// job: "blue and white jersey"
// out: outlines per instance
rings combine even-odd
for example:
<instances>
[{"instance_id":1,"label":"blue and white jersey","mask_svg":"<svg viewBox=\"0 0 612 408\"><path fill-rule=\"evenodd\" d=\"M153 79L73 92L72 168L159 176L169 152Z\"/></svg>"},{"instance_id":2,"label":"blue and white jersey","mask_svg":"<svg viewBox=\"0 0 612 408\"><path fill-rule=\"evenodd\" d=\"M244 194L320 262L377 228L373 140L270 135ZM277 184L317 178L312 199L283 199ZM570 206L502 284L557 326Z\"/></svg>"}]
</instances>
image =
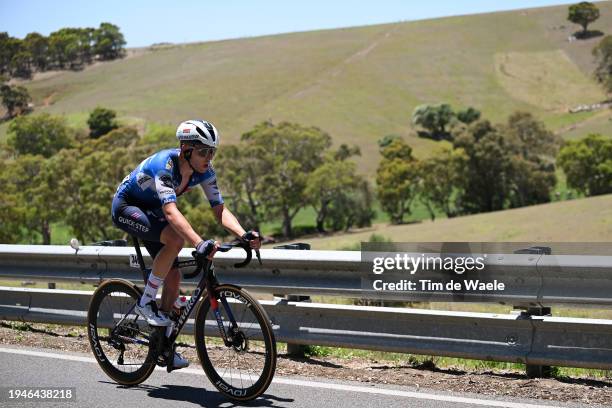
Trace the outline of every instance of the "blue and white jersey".
<instances>
[{"instance_id":1,"label":"blue and white jersey","mask_svg":"<svg viewBox=\"0 0 612 408\"><path fill-rule=\"evenodd\" d=\"M122 181L117 190L116 195L125 199L133 205L150 209L160 208L165 204L177 201L177 197L197 185L201 186L212 208L224 202L217 185L216 175L211 164L204 173L193 173L185 189L177 194L177 189L181 186L182 178L180 173L178 160L180 148L163 150L156 153L146 159Z\"/></svg>"}]
</instances>

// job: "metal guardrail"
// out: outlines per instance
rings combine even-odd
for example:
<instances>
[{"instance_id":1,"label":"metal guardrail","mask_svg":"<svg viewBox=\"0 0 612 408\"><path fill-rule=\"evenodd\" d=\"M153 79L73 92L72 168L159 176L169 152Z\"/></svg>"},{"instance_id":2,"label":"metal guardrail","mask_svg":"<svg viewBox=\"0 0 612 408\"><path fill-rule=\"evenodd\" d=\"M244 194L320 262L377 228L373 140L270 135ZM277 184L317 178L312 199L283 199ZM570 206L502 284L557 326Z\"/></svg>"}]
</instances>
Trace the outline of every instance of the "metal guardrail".
<instances>
[{"instance_id":1,"label":"metal guardrail","mask_svg":"<svg viewBox=\"0 0 612 408\"><path fill-rule=\"evenodd\" d=\"M279 300L262 302L271 317L279 341L302 344L325 345L523 363L529 366L550 365L612 369L612 320L564 318L526 314L507 314L475 313L318 304ZM300 251L263 249L264 266L253 262L246 268L237 270L231 266L242 258L243 253L232 251L215 257L215 268L220 280L235 283L250 290L266 293L301 295L336 295L345 297L407 300L402 292L380 292L363 290L360 253L348 251ZM612 303L612 256L512 254L488 256L487 265L504 277L508 289L503 293L486 294L486 301L535 308L559 303L610 307ZM0 245L0 277L6 279L99 283L102 279L121 278L142 284L140 270L130 267L129 257L136 252L131 247L83 247L76 252L67 246L36 246ZM0 288L0 319L67 324L84 324L91 292ZM425 297L430 301L446 301L457 294L429 294ZM182 250L180 258L190 259L191 250ZM419 271L421 277L426 278L430 272ZM187 333L194 330L191 323L186 326ZM469 295L461 294L462 300L470 300ZM185 286L192 286L197 282L187 281Z\"/></svg>"},{"instance_id":2,"label":"metal guardrail","mask_svg":"<svg viewBox=\"0 0 612 408\"><path fill-rule=\"evenodd\" d=\"M249 290L264 293L300 295L321 295L406 301L408 296L403 292L364 290L361 285L363 276L360 251L309 251L262 249L263 266L254 262L242 269L233 269L233 264L241 259L242 253L234 250L215 256L215 269L220 280L235 283ZM484 295L484 300L521 307L548 306L553 304L586 305L612 308L612 256L549 255L529 254L489 254L486 262L487 268L498 276L503 276L506 288L503 292ZM37 280L48 282L70 281L96 283L104 279L123 278L141 284L142 278L139 269L130 267L129 256L136 254L133 248L86 246L76 251L67 246L0 245L0 279ZM457 300L457 293L435 293L411 292L409 300L446 301ZM483 295L475 295L460 294L462 301L483 301ZM435 271L418 271L417 275L422 279L435 278ZM185 249L178 256L183 260L191 259L191 250ZM193 287L197 282L193 280L181 283L187 287ZM150 259L143 250L146 262L151 263Z\"/></svg>"},{"instance_id":3,"label":"metal guardrail","mask_svg":"<svg viewBox=\"0 0 612 408\"><path fill-rule=\"evenodd\" d=\"M612 320L583 319L507 314L457 312L379 307L322 304L277 300L261 302L271 319L277 340L284 342L354 348L521 363L532 365L548 365L606 369L612 369ZM0 287L0 319L86 326L87 312L91 291L16 288ZM194 321L190 319L184 329L186 334L192 334ZM209 333L217 335L213 321Z\"/></svg>"}]
</instances>

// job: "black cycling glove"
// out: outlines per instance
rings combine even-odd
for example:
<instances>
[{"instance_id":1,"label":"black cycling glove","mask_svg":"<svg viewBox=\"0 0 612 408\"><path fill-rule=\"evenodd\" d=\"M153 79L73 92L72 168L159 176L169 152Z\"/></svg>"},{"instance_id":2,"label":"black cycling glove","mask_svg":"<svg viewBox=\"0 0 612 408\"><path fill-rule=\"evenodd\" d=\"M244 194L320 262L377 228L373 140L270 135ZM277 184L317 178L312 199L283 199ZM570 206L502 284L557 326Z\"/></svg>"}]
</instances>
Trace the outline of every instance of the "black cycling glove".
<instances>
[{"instance_id":1,"label":"black cycling glove","mask_svg":"<svg viewBox=\"0 0 612 408\"><path fill-rule=\"evenodd\" d=\"M258 232L256 231L250 230L244 233L241 237L242 240L246 241L250 241L256 239L262 240L261 239L261 237L260 237Z\"/></svg>"},{"instance_id":2,"label":"black cycling glove","mask_svg":"<svg viewBox=\"0 0 612 408\"><path fill-rule=\"evenodd\" d=\"M206 260L206 259L210 254L214 248L215 244L215 241L211 239L205 241L201 241L196 247L196 258L199 260Z\"/></svg>"}]
</instances>

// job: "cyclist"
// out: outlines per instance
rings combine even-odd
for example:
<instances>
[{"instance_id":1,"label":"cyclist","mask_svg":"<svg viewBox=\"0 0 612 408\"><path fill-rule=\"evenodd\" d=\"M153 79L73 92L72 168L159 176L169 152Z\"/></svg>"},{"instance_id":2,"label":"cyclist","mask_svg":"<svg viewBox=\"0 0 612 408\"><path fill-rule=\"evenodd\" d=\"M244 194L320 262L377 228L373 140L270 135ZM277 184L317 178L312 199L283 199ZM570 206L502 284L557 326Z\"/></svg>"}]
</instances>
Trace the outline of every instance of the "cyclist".
<instances>
[{"instance_id":1,"label":"cyclist","mask_svg":"<svg viewBox=\"0 0 612 408\"><path fill-rule=\"evenodd\" d=\"M217 219L228 231L249 242L251 247L256 249L260 247L259 233L245 230L226 206L217 185L216 175L211 162L219 145L219 133L211 123L203 120L189 120L179 124L176 133L180 148L162 150L147 158L121 182L112 201L112 217L114 224L127 233L141 238L154 262L144 292L135 309L136 313L144 318L152 326L170 326L172 322L167 315L179 294L180 273L175 265L178 254L186 242L196 248L198 257L211 259L219 245L216 241L204 239L196 233L176 205L177 197L197 185L201 185ZM174 368L184 368L190 363L178 353L174 353ZM164 284L160 311L155 301L158 288Z\"/></svg>"}]
</instances>

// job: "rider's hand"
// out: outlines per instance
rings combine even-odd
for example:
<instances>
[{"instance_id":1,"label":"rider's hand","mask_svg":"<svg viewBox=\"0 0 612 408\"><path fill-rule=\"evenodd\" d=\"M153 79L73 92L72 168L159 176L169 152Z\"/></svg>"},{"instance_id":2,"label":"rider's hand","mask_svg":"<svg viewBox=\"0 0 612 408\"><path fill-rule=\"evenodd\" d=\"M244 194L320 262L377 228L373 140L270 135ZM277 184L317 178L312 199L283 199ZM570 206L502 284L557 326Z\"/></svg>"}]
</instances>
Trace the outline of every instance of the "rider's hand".
<instances>
[{"instance_id":1,"label":"rider's hand","mask_svg":"<svg viewBox=\"0 0 612 408\"><path fill-rule=\"evenodd\" d=\"M261 238L259 232L255 231L249 230L242 235L241 239L245 241L248 241L251 248L254 249L259 249L261 246Z\"/></svg>"},{"instance_id":2,"label":"rider's hand","mask_svg":"<svg viewBox=\"0 0 612 408\"><path fill-rule=\"evenodd\" d=\"M214 255L219 247L219 243L211 239L205 241L201 241L196 247L196 257L201 260L206 259L212 260Z\"/></svg>"}]
</instances>

